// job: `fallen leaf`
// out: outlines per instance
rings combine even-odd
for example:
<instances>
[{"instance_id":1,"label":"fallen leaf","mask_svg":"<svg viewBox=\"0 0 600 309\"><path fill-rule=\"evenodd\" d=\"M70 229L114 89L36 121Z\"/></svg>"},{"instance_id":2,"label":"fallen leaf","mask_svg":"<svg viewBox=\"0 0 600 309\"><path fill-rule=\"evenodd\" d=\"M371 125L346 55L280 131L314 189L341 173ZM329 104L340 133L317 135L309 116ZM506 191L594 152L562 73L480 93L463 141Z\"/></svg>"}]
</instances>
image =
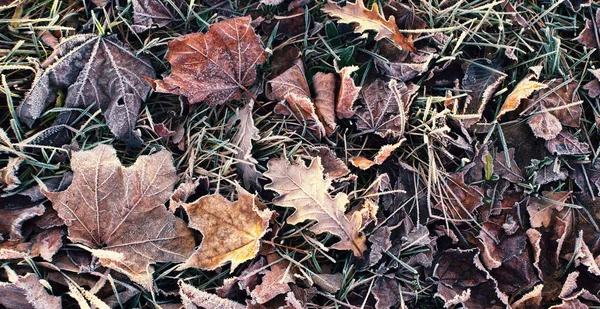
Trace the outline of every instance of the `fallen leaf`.
<instances>
[{"instance_id":1,"label":"fallen leaf","mask_svg":"<svg viewBox=\"0 0 600 309\"><path fill-rule=\"evenodd\" d=\"M517 109L520 105L522 100L527 98L535 92L535 91L543 89L548 88L548 85L532 80L532 79L536 78L536 74L529 74L519 82L513 90L507 97L497 115L497 119L499 119L505 114L509 112Z\"/></svg>"},{"instance_id":2,"label":"fallen leaf","mask_svg":"<svg viewBox=\"0 0 600 309\"><path fill-rule=\"evenodd\" d=\"M183 304L186 309L195 309L199 308L208 309L245 309L246 306L218 296L198 289L189 284L183 282L183 280L179 280L180 294Z\"/></svg>"},{"instance_id":3,"label":"fallen leaf","mask_svg":"<svg viewBox=\"0 0 600 309\"><path fill-rule=\"evenodd\" d=\"M259 187L258 181L262 176L256 168L257 161L252 156L252 142L260 140L259 130L255 126L253 118L253 110L254 102L252 101L245 105L241 110L237 111L235 116L230 121L229 123L232 127L235 122L239 120L239 125L237 126L237 130L232 139L233 144L239 147L239 149L234 157L240 161L235 165L241 174L244 185L248 187L254 186Z\"/></svg>"},{"instance_id":4,"label":"fallen leaf","mask_svg":"<svg viewBox=\"0 0 600 309\"><path fill-rule=\"evenodd\" d=\"M462 82L462 89L468 91L468 95L462 108L461 115L470 115L474 118L463 119L461 122L465 127L469 127L478 122L481 118L484 110L487 104L491 99L495 92L505 79L507 75L502 72L501 61L494 61L486 59L476 59L467 66Z\"/></svg>"},{"instance_id":5,"label":"fallen leaf","mask_svg":"<svg viewBox=\"0 0 600 309\"><path fill-rule=\"evenodd\" d=\"M517 162L514 160L515 150L514 148L509 148L508 153L502 152L497 152L493 166L494 173L501 177L514 183L518 183L524 181L521 170L518 166ZM506 160L508 156L508 161Z\"/></svg>"},{"instance_id":6,"label":"fallen leaf","mask_svg":"<svg viewBox=\"0 0 600 309\"><path fill-rule=\"evenodd\" d=\"M524 295L518 300L512 303L511 306L514 309L539 308L541 304L542 298L542 292L544 285L542 284L538 284L529 292Z\"/></svg>"},{"instance_id":7,"label":"fallen leaf","mask_svg":"<svg viewBox=\"0 0 600 309\"><path fill-rule=\"evenodd\" d=\"M382 146L375 156L373 160L370 160L362 156L360 156L349 158L349 162L354 166L359 168L363 170L367 170L374 165L381 165L392 153L394 151L406 140L404 138L395 144L390 144Z\"/></svg>"},{"instance_id":8,"label":"fallen leaf","mask_svg":"<svg viewBox=\"0 0 600 309\"><path fill-rule=\"evenodd\" d=\"M594 24L591 20L586 19L584 28L580 34L574 39L588 48L599 48L597 41L598 35L595 29ZM596 10L595 20L595 24L598 25L600 24L600 11Z\"/></svg>"},{"instance_id":9,"label":"fallen leaf","mask_svg":"<svg viewBox=\"0 0 600 309\"><path fill-rule=\"evenodd\" d=\"M321 274L311 273L311 278L315 284L319 287L324 291L334 294L338 292L341 288L344 283L344 276L342 273L326 274Z\"/></svg>"},{"instance_id":10,"label":"fallen leaf","mask_svg":"<svg viewBox=\"0 0 600 309\"><path fill-rule=\"evenodd\" d=\"M135 32L139 33L149 29L154 25L160 27L164 27L176 18L177 14L175 8L171 5L176 5L178 10L185 8L185 1L181 0L168 1L154 0L132 0L133 10L133 24L131 27Z\"/></svg>"},{"instance_id":11,"label":"fallen leaf","mask_svg":"<svg viewBox=\"0 0 600 309\"><path fill-rule=\"evenodd\" d=\"M373 132L382 137L391 136L398 138L403 135L408 121L407 115L407 111L419 88L418 85L399 83L392 79L388 84L379 79L369 84L361 90L361 100L363 104L357 109L356 114L357 120L356 125L359 130L364 131Z\"/></svg>"},{"instance_id":12,"label":"fallen leaf","mask_svg":"<svg viewBox=\"0 0 600 309\"><path fill-rule=\"evenodd\" d=\"M343 67L342 69L338 69L336 61L334 62L335 68L340 78L340 84L338 92L335 110L336 115L339 119L352 117L355 113L353 106L354 103L358 98L359 93L362 87L356 86L353 79L350 75L355 72L360 68L357 66L353 66Z\"/></svg>"},{"instance_id":13,"label":"fallen leaf","mask_svg":"<svg viewBox=\"0 0 600 309\"><path fill-rule=\"evenodd\" d=\"M368 239L371 244L370 248L369 257L369 266L373 266L379 262L383 256L384 252L389 250L392 246L392 243L390 239L391 233L390 229L386 226L382 226L375 231Z\"/></svg>"},{"instance_id":14,"label":"fallen leaf","mask_svg":"<svg viewBox=\"0 0 600 309\"><path fill-rule=\"evenodd\" d=\"M592 75L593 77L591 81L585 84L582 88L588 91L589 96L593 98L596 98L600 96L600 69L594 70L588 69L588 71L593 74Z\"/></svg>"},{"instance_id":15,"label":"fallen leaf","mask_svg":"<svg viewBox=\"0 0 600 309\"><path fill-rule=\"evenodd\" d=\"M458 173L452 173L448 175L447 182L448 187L444 190L446 191L443 196L447 197L448 201L440 200L434 207L445 213L443 215L453 219L462 220L471 220L474 211L483 204L483 192L478 186L464 184L464 172L460 172Z\"/></svg>"},{"instance_id":16,"label":"fallen leaf","mask_svg":"<svg viewBox=\"0 0 600 309\"><path fill-rule=\"evenodd\" d=\"M590 7L591 5L591 0L568 0L564 2L566 6L567 6L576 12L579 12L581 8L586 7Z\"/></svg>"},{"instance_id":17,"label":"fallen leaf","mask_svg":"<svg viewBox=\"0 0 600 309\"><path fill-rule=\"evenodd\" d=\"M335 180L343 177L349 174L350 171L344 162L336 156L335 152L332 151L329 147L323 146L313 147L309 153L313 156L317 156L320 157L322 165L324 169L324 173L326 177Z\"/></svg>"},{"instance_id":18,"label":"fallen leaf","mask_svg":"<svg viewBox=\"0 0 600 309\"><path fill-rule=\"evenodd\" d=\"M101 110L112 133L118 138L133 146L139 145L141 141L139 134L134 131L141 103L146 97L151 88L143 77L154 78L155 72L147 58L136 55L113 36L104 37L90 34L73 36L63 41L42 65L43 71L39 71L31 89L17 110L20 119L26 124L31 127L47 107L56 102L59 90L68 90L63 108L77 108L82 109L91 108L90 112ZM60 112L55 121L55 125L70 124L72 112Z\"/></svg>"},{"instance_id":19,"label":"fallen leaf","mask_svg":"<svg viewBox=\"0 0 600 309\"><path fill-rule=\"evenodd\" d=\"M375 308L379 309L400 308L396 306L401 300L400 290L398 282L393 274L389 275L379 276L374 282L372 291L374 296L376 300Z\"/></svg>"},{"instance_id":20,"label":"fallen leaf","mask_svg":"<svg viewBox=\"0 0 600 309\"><path fill-rule=\"evenodd\" d=\"M553 139L547 140L545 145L549 152L558 155L585 155L591 152L590 148L588 144L579 142L576 137L569 133L563 130Z\"/></svg>"},{"instance_id":21,"label":"fallen leaf","mask_svg":"<svg viewBox=\"0 0 600 309\"><path fill-rule=\"evenodd\" d=\"M264 276L262 278L262 283L255 287L255 289L250 294L254 302L261 304L264 304L277 296L291 291L289 284L295 282L293 275L293 273L290 268L290 262L283 260L272 265L269 270L261 272Z\"/></svg>"},{"instance_id":22,"label":"fallen leaf","mask_svg":"<svg viewBox=\"0 0 600 309\"><path fill-rule=\"evenodd\" d=\"M69 232L68 237L72 242L82 244L90 248L93 255L97 257L103 266L117 270L125 274L148 290L152 290L152 263L164 261L183 262L190 254L195 244L192 234L183 221L167 211L163 204L168 200L177 179L170 152L164 150L149 156L141 156L131 167L123 167L117 158L115 149L106 145L99 145L91 150L72 153L71 165L74 175L72 184L64 191L54 192L43 191L67 226Z\"/></svg>"},{"instance_id":23,"label":"fallen leaf","mask_svg":"<svg viewBox=\"0 0 600 309\"><path fill-rule=\"evenodd\" d=\"M548 112L541 113L535 114L526 121L536 137L541 138L545 140L551 140L557 137L562 130L562 126L559 119L555 117L555 116Z\"/></svg>"},{"instance_id":24,"label":"fallen leaf","mask_svg":"<svg viewBox=\"0 0 600 309\"><path fill-rule=\"evenodd\" d=\"M54 256L63 245L62 237L64 233L62 229L56 228L50 228L42 231L34 235L27 241L22 240L18 241L11 240L0 243L0 260L32 258L40 256L45 260L51 262Z\"/></svg>"},{"instance_id":25,"label":"fallen leaf","mask_svg":"<svg viewBox=\"0 0 600 309\"><path fill-rule=\"evenodd\" d=\"M287 224L297 224L307 220L317 221L316 225L312 225L309 229L316 234L328 232L342 239L331 246L332 249L343 250L352 250L355 256L361 257L366 248L366 239L364 235L359 235L359 230L361 226L361 215L356 213L349 218L345 215L346 206L349 202L347 195L339 192L333 199L328 193L332 180L328 178L323 179L323 169L320 158L313 158L310 164L307 168L301 160L292 165L287 159L271 159L268 163L268 170L263 174L273 182L266 185L264 189L273 190L281 195L272 201L276 206L297 208L295 212L287 218Z\"/></svg>"},{"instance_id":26,"label":"fallen leaf","mask_svg":"<svg viewBox=\"0 0 600 309\"><path fill-rule=\"evenodd\" d=\"M581 302L581 301L577 299L572 299L574 300L563 300L561 304L549 307L549 309L589 309L589 307Z\"/></svg>"},{"instance_id":27,"label":"fallen leaf","mask_svg":"<svg viewBox=\"0 0 600 309\"><path fill-rule=\"evenodd\" d=\"M394 16L390 16L387 21L380 11L376 2L370 10L366 8L362 0L357 0L353 3L347 2L345 6L340 8L335 2L328 2L322 7L322 11L333 17L341 18L337 23L352 24L356 24L354 31L357 33L362 33L369 30L376 32L375 40L380 40L384 38L388 38L392 40L399 49L413 52L416 50L413 43L411 35L406 36L401 33L396 23Z\"/></svg>"},{"instance_id":28,"label":"fallen leaf","mask_svg":"<svg viewBox=\"0 0 600 309\"><path fill-rule=\"evenodd\" d=\"M574 80L565 84L563 79L557 79L553 81L545 81L544 83L548 85L548 88L542 90L537 94L533 96L526 108L529 112L548 112L555 116L560 122L563 125L571 127L578 128L582 117L582 105L577 102L580 101L579 96L576 91L580 81Z\"/></svg>"},{"instance_id":29,"label":"fallen leaf","mask_svg":"<svg viewBox=\"0 0 600 309\"><path fill-rule=\"evenodd\" d=\"M399 82L405 82L414 78L420 74L427 72L432 61L439 56L433 48L426 47L414 52L410 52L405 50L399 51L392 42L384 41L380 41L379 44L378 54L388 60L386 61L379 58L374 58L374 63L379 73L385 76L396 80Z\"/></svg>"},{"instance_id":30,"label":"fallen leaf","mask_svg":"<svg viewBox=\"0 0 600 309\"><path fill-rule=\"evenodd\" d=\"M19 179L16 174L18 170L20 165L24 159L19 157L10 157L6 166L0 169L0 188L4 191L11 191L17 188L21 183Z\"/></svg>"},{"instance_id":31,"label":"fallen leaf","mask_svg":"<svg viewBox=\"0 0 600 309\"><path fill-rule=\"evenodd\" d=\"M24 276L19 276L11 270L7 270L9 282L0 282L0 304L5 306L8 309L24 309L28 308L39 309L58 309L62 308L60 297L52 296L45 290L44 286L34 273L29 273Z\"/></svg>"},{"instance_id":32,"label":"fallen leaf","mask_svg":"<svg viewBox=\"0 0 600 309\"><path fill-rule=\"evenodd\" d=\"M182 203L178 205L183 207L188 215L190 227L200 231L204 237L202 243L198 248L179 269L194 267L209 270L213 270L227 262L231 262L232 271L236 269L240 264L255 257L260 247L260 240L267 231L272 212L264 207L257 197L238 186L238 201L230 202L218 193L202 197L191 203Z\"/></svg>"},{"instance_id":33,"label":"fallen leaf","mask_svg":"<svg viewBox=\"0 0 600 309\"><path fill-rule=\"evenodd\" d=\"M315 90L316 96L314 103L316 110L318 116L325 128L325 132L327 136L331 135L336 129L335 114L335 98L336 78L333 73L327 73L317 72L313 78L313 85Z\"/></svg>"},{"instance_id":34,"label":"fallen leaf","mask_svg":"<svg viewBox=\"0 0 600 309\"><path fill-rule=\"evenodd\" d=\"M14 241L23 239L22 231L22 227L25 221L26 221L37 216L41 216L45 212L45 207L41 204L31 207L0 207L0 216L3 220L0 220L0 240L4 240L8 234L9 239Z\"/></svg>"},{"instance_id":35,"label":"fallen leaf","mask_svg":"<svg viewBox=\"0 0 600 309\"><path fill-rule=\"evenodd\" d=\"M240 99L243 91L248 92L247 87L254 83L256 76L255 66L263 64L266 59L266 54L262 42L251 26L251 17L245 16L226 20L213 24L207 33L193 33L182 36L170 42L166 59L171 63L171 74L162 80L152 80L154 91L186 96L191 104L204 101L210 106L222 104L232 100Z\"/></svg>"}]
</instances>

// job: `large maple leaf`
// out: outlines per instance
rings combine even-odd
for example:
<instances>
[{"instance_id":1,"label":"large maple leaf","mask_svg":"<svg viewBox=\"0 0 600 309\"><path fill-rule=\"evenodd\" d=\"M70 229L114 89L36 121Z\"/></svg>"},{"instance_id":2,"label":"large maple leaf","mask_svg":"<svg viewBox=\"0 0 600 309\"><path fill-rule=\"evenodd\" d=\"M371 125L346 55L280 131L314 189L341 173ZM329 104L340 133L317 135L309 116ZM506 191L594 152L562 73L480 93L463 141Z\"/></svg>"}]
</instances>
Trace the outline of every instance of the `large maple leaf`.
<instances>
[{"instance_id":1,"label":"large maple leaf","mask_svg":"<svg viewBox=\"0 0 600 309\"><path fill-rule=\"evenodd\" d=\"M345 214L346 206L349 202L347 195L343 193L339 193L333 198L329 195L328 191L331 186L331 179L324 178L321 160L318 156L312 160L311 164L307 167L300 161L293 165L286 159L273 159L268 162L268 171L263 174L273 182L264 187L281 195L272 201L275 205L283 207L293 207L297 209L286 221L290 224L297 224L307 220L316 220L316 224L310 227L311 231L317 234L328 232L342 238L331 247L340 250L352 250L355 256L361 257L366 248L366 240L364 235L359 235L362 219L357 211L349 217Z\"/></svg>"},{"instance_id":2,"label":"large maple leaf","mask_svg":"<svg viewBox=\"0 0 600 309\"><path fill-rule=\"evenodd\" d=\"M59 90L63 89L67 90L64 107L85 109L89 107L91 111L101 110L111 131L115 136L131 145L137 145L141 143L139 135L134 131L141 102L147 95L151 88L143 77L153 78L155 74L150 62L144 57L137 56L113 36L106 37L89 34L73 36L62 42L48 59L41 65L44 70L39 72L30 91L18 108L17 113L23 122L31 126L47 107L56 102ZM72 112L61 112L55 121L55 125L68 124L71 120Z\"/></svg>"},{"instance_id":3,"label":"large maple leaf","mask_svg":"<svg viewBox=\"0 0 600 309\"><path fill-rule=\"evenodd\" d=\"M266 55L262 42L251 26L251 18L249 16L229 19L212 25L207 33L195 33L182 36L170 42L166 59L170 62L172 70L170 75L162 80L153 81L154 91L182 95L186 96L191 104L203 101L212 106L241 98L242 91L248 91L245 87L251 85L256 79L255 66L264 63Z\"/></svg>"},{"instance_id":4,"label":"large maple leaf","mask_svg":"<svg viewBox=\"0 0 600 309\"><path fill-rule=\"evenodd\" d=\"M100 145L90 151L73 152L71 164L74 174L73 183L63 192L43 192L51 201L53 206L68 227L68 236L71 241L82 244L90 248L102 265L122 272L148 289L152 289L151 263L163 261L182 262L190 255L195 245L193 235L182 220L170 213L163 205L172 193L177 178L170 153L164 150L149 156L141 156L131 167L123 167L111 146Z\"/></svg>"},{"instance_id":5,"label":"large maple leaf","mask_svg":"<svg viewBox=\"0 0 600 309\"><path fill-rule=\"evenodd\" d=\"M230 261L232 270L242 263L255 257L260 247L260 240L268 229L268 223L273 213L259 201L257 197L238 186L238 200L234 202L229 201L219 194L207 195L191 203L177 203L187 211L191 227L198 230L203 234L204 238L200 246L181 268L194 267L212 270Z\"/></svg>"}]
</instances>

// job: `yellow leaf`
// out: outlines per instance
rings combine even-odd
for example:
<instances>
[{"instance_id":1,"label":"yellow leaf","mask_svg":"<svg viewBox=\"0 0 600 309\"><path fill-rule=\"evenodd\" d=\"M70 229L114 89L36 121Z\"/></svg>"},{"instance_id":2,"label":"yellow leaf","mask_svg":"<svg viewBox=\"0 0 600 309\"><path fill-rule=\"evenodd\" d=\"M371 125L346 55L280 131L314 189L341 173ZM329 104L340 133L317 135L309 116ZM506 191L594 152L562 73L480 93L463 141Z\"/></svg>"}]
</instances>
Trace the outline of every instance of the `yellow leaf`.
<instances>
[{"instance_id":1,"label":"yellow leaf","mask_svg":"<svg viewBox=\"0 0 600 309\"><path fill-rule=\"evenodd\" d=\"M357 27L353 30L357 33L361 33L365 31L370 30L377 32L375 40L380 40L384 38L388 38L392 40L398 48L413 52L416 50L413 43L411 35L405 36L401 33L395 21L395 16L390 16L388 20L380 13L377 3L374 3L370 10L366 8L362 0L358 0L354 3L347 2L346 6L340 8L335 2L329 2L323 6L322 11L330 15L342 19L338 22L348 24L355 23Z\"/></svg>"},{"instance_id":2,"label":"yellow leaf","mask_svg":"<svg viewBox=\"0 0 600 309\"><path fill-rule=\"evenodd\" d=\"M536 75L530 74L518 83L514 90L509 94L501 108L497 116L497 120L498 119L505 114L518 108L520 104L522 99L526 99L534 92L538 90L543 89L548 87L546 84L530 80Z\"/></svg>"}]
</instances>

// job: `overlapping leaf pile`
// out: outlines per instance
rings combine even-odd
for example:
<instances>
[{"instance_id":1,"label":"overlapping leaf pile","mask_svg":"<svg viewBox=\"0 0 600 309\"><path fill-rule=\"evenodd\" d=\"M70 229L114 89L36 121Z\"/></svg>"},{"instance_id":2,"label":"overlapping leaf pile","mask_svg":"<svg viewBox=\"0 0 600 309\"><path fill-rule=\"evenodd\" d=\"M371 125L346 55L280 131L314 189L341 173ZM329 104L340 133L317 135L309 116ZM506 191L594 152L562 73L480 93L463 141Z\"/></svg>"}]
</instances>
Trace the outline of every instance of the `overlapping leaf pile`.
<instances>
[{"instance_id":1,"label":"overlapping leaf pile","mask_svg":"<svg viewBox=\"0 0 600 309\"><path fill-rule=\"evenodd\" d=\"M0 119L0 218L0 305L9 308L286 308L590 308L600 305L600 163L597 159L600 142L600 7L590 1L565 1L543 6L517 1L322 2L306 0L267 0L242 2L134 0L129 3L96 0L51 4L16 1L0 2L1 51L1 83L7 111Z\"/></svg>"}]
</instances>

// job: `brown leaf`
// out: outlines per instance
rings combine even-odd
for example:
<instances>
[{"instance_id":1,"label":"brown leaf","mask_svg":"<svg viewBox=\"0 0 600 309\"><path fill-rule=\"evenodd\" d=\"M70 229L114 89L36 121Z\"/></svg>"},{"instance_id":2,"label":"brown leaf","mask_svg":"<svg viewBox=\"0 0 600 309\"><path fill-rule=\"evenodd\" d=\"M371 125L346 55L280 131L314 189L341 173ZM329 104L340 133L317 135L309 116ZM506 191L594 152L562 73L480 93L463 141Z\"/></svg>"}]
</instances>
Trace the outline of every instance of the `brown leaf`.
<instances>
[{"instance_id":1,"label":"brown leaf","mask_svg":"<svg viewBox=\"0 0 600 309\"><path fill-rule=\"evenodd\" d=\"M181 0L168 1L154 0L132 0L133 10L133 20L134 24L130 27L136 32L139 33L149 29L154 25L160 27L164 27L172 21L178 16L175 9L171 5L176 5L178 10L185 8L185 1ZM185 11L183 11L184 15Z\"/></svg>"},{"instance_id":2,"label":"brown leaf","mask_svg":"<svg viewBox=\"0 0 600 309\"><path fill-rule=\"evenodd\" d=\"M598 48L597 43L598 34L594 29L594 23L591 21L586 19L585 27L579 35L574 39L588 48ZM595 21L596 21L596 25L600 25L600 10L596 10Z\"/></svg>"},{"instance_id":3,"label":"brown leaf","mask_svg":"<svg viewBox=\"0 0 600 309\"><path fill-rule=\"evenodd\" d=\"M186 309L195 309L199 308L206 309L244 309L247 307L245 306L227 299L221 298L219 296L212 294L206 292L198 289L189 284L183 282L183 280L179 280L180 292L180 296L182 300L183 304Z\"/></svg>"},{"instance_id":4,"label":"brown leaf","mask_svg":"<svg viewBox=\"0 0 600 309\"><path fill-rule=\"evenodd\" d=\"M563 3L576 12L579 12L581 8L591 6L591 0L568 0Z\"/></svg>"},{"instance_id":5,"label":"brown leaf","mask_svg":"<svg viewBox=\"0 0 600 309\"><path fill-rule=\"evenodd\" d=\"M561 131L562 127L560 120L550 113L548 112L544 112L533 115L529 118L527 122L536 137L545 139L546 140L550 140L556 138Z\"/></svg>"},{"instance_id":6,"label":"brown leaf","mask_svg":"<svg viewBox=\"0 0 600 309\"><path fill-rule=\"evenodd\" d=\"M6 166L0 169L0 188L5 191L9 191L13 190L19 186L21 182L20 181L16 174L18 170L21 163L24 159L19 157L10 157Z\"/></svg>"},{"instance_id":7,"label":"brown leaf","mask_svg":"<svg viewBox=\"0 0 600 309\"><path fill-rule=\"evenodd\" d=\"M67 226L69 231L68 238L75 243L80 243L90 248L102 265L120 271L149 290L152 289L151 263L163 261L182 262L189 256L195 244L192 234L183 221L167 211L163 204L169 197L177 180L170 153L165 150L149 156L141 156L131 167L122 167L113 147L100 145L91 150L72 153L71 165L74 175L73 182L64 192L44 192Z\"/></svg>"},{"instance_id":8,"label":"brown leaf","mask_svg":"<svg viewBox=\"0 0 600 309\"><path fill-rule=\"evenodd\" d=\"M284 294L291 291L289 284L295 282L293 275L290 268L290 263L284 260L272 265L270 269L262 272L263 276L261 284L255 287L251 294L253 301L260 304L263 304L279 295Z\"/></svg>"},{"instance_id":9,"label":"brown leaf","mask_svg":"<svg viewBox=\"0 0 600 309\"><path fill-rule=\"evenodd\" d=\"M522 100L527 98L535 92L535 91L547 88L549 85L531 80L537 77L535 74L528 74L524 79L519 82L513 90L507 97L497 115L497 119L499 119L505 114L509 112L517 109L520 105Z\"/></svg>"},{"instance_id":10,"label":"brown leaf","mask_svg":"<svg viewBox=\"0 0 600 309\"><path fill-rule=\"evenodd\" d=\"M582 115L582 105L577 103L580 99L576 91L579 82L578 80L574 80L562 86L559 86L564 83L564 79L557 79L551 82L546 81L548 88L540 91L539 93L533 96L531 102L536 105L528 104L527 110L538 109L542 112L548 112L556 117L562 125L578 128L579 126Z\"/></svg>"},{"instance_id":11,"label":"brown leaf","mask_svg":"<svg viewBox=\"0 0 600 309\"><path fill-rule=\"evenodd\" d=\"M591 152L587 143L582 143L578 141L576 137L564 130L553 139L546 141L545 145L549 152L558 155L583 155L588 154Z\"/></svg>"},{"instance_id":12,"label":"brown leaf","mask_svg":"<svg viewBox=\"0 0 600 309\"><path fill-rule=\"evenodd\" d=\"M395 79L399 82L405 82L427 71L431 62L439 56L434 49L426 47L415 52L399 51L391 41L380 41L378 53L388 61L377 58L374 58L374 64L380 74L390 78Z\"/></svg>"},{"instance_id":13,"label":"brown leaf","mask_svg":"<svg viewBox=\"0 0 600 309\"><path fill-rule=\"evenodd\" d=\"M356 125L359 130L373 132L382 137L390 135L397 138L403 136L407 122L407 110L417 93L419 86L412 84L399 83L393 80L386 84L383 80L377 79L361 90L361 98L362 104L356 111L357 120Z\"/></svg>"},{"instance_id":14,"label":"brown leaf","mask_svg":"<svg viewBox=\"0 0 600 309\"><path fill-rule=\"evenodd\" d=\"M35 274L29 273L24 276L19 276L9 269L8 271L7 269L9 282L0 282L0 304L5 306L8 309L26 309L30 308L35 309L62 309L60 297L52 296L47 292L42 284Z\"/></svg>"},{"instance_id":15,"label":"brown leaf","mask_svg":"<svg viewBox=\"0 0 600 309\"><path fill-rule=\"evenodd\" d=\"M362 33L369 30L376 32L375 40L380 40L384 38L388 38L392 40L399 49L413 52L416 50L413 44L411 35L406 36L401 33L396 23L394 16L391 16L386 20L379 10L377 3L374 3L370 11L366 8L362 0L356 0L355 3L346 2L346 6L340 8L335 2L329 2L322 7L322 11L333 17L341 18L337 23L352 24L356 24L354 31L357 33Z\"/></svg>"},{"instance_id":16,"label":"brown leaf","mask_svg":"<svg viewBox=\"0 0 600 309\"><path fill-rule=\"evenodd\" d=\"M23 208L5 207L0 207L0 216L3 220L0 220L0 240L5 239L4 235L9 235L9 239L14 241L23 239L22 231L21 230L24 222L32 218L37 216L41 216L45 211L45 207L41 204L36 206Z\"/></svg>"},{"instance_id":17,"label":"brown leaf","mask_svg":"<svg viewBox=\"0 0 600 309\"><path fill-rule=\"evenodd\" d=\"M334 294L338 292L342 286L344 282L344 276L342 273L326 274L321 274L311 273L311 278L318 287L325 291Z\"/></svg>"},{"instance_id":18,"label":"brown leaf","mask_svg":"<svg viewBox=\"0 0 600 309\"><path fill-rule=\"evenodd\" d=\"M113 36L104 37L90 34L73 36L63 41L42 65L43 70L38 73L31 89L17 110L20 119L31 127L47 107L57 102L58 90L68 90L63 108L76 108L83 109L90 108L91 113L101 109L111 131L117 138L135 146L141 143L140 137L135 131L136 122L141 103L152 88L143 78L154 78L155 74L151 64L147 58L136 55ZM59 113L54 125L70 124L73 112L66 111Z\"/></svg>"},{"instance_id":19,"label":"brown leaf","mask_svg":"<svg viewBox=\"0 0 600 309\"><path fill-rule=\"evenodd\" d=\"M514 183L522 182L524 179L522 175L521 171L514 159L515 152L514 148L510 148L507 155L505 152L500 152L496 153L495 161L493 165L494 173L501 177ZM509 161L507 161L507 156L508 154Z\"/></svg>"},{"instance_id":20,"label":"brown leaf","mask_svg":"<svg viewBox=\"0 0 600 309\"><path fill-rule=\"evenodd\" d=\"M323 146L315 147L310 151L310 155L320 157L324 170L326 177L334 180L349 175L350 171L344 162L336 156L335 152L332 151L329 147Z\"/></svg>"},{"instance_id":21,"label":"brown leaf","mask_svg":"<svg viewBox=\"0 0 600 309\"><path fill-rule=\"evenodd\" d=\"M401 299L398 283L394 276L395 275L384 275L386 276L381 276L376 279L372 290L374 296L376 300L375 309L381 309L398 308L397 306Z\"/></svg>"},{"instance_id":22,"label":"brown leaf","mask_svg":"<svg viewBox=\"0 0 600 309\"><path fill-rule=\"evenodd\" d=\"M461 115L473 115L474 118L465 119L460 122L465 126L469 127L477 122L481 119L484 109L496 90L502 83L506 77L502 70L500 61L493 61L486 59L476 59L466 67L465 75L462 80L462 88L469 92L463 107Z\"/></svg>"},{"instance_id":23,"label":"brown leaf","mask_svg":"<svg viewBox=\"0 0 600 309\"><path fill-rule=\"evenodd\" d=\"M273 213L264 207L257 197L238 186L238 201L230 202L218 193L202 197L194 202L180 204L187 212L189 219L189 226L200 231L204 237L202 243L187 261L178 268L180 269L194 267L211 270L230 262L232 271L240 264L255 257L260 247L260 240L268 230L268 223Z\"/></svg>"},{"instance_id":24,"label":"brown leaf","mask_svg":"<svg viewBox=\"0 0 600 309\"><path fill-rule=\"evenodd\" d=\"M390 229L386 226L382 226L375 231L369 238L369 241L371 244L369 256L369 266L374 266L382 257L384 252L388 250L392 247L392 243L390 239L391 233Z\"/></svg>"},{"instance_id":25,"label":"brown leaf","mask_svg":"<svg viewBox=\"0 0 600 309\"><path fill-rule=\"evenodd\" d=\"M182 36L170 42L166 59L171 63L171 74L162 80L152 80L154 90L158 92L169 93L186 96L191 104L205 101L210 107L241 98L242 90L247 91L246 87L250 86L256 79L255 66L263 64L266 59L266 54L262 43L251 26L251 18L247 16L225 20L212 25L207 33L193 33Z\"/></svg>"},{"instance_id":26,"label":"brown leaf","mask_svg":"<svg viewBox=\"0 0 600 309\"><path fill-rule=\"evenodd\" d=\"M370 160L364 157L360 156L350 158L349 161L352 165L359 168L363 170L367 170L374 165L381 165L392 153L394 151L406 140L404 138L395 144L390 144L382 146L381 148L375 156L373 160Z\"/></svg>"},{"instance_id":27,"label":"brown leaf","mask_svg":"<svg viewBox=\"0 0 600 309\"><path fill-rule=\"evenodd\" d=\"M252 142L260 140L259 130L255 126L253 118L253 110L254 102L252 101L239 110L229 123L232 126L234 122L239 120L239 125L237 126L237 130L232 139L233 144L239 147L239 149L235 155L235 158L239 160L235 167L241 172L243 182L246 187L259 186L258 181L262 176L256 168L257 161L252 155Z\"/></svg>"},{"instance_id":28,"label":"brown leaf","mask_svg":"<svg viewBox=\"0 0 600 309\"><path fill-rule=\"evenodd\" d=\"M449 201L440 200L434 207L444 212L449 218L456 219L468 220L472 219L472 213L483 204L483 193L481 189L476 186L464 184L464 172L459 173L453 173L448 175L447 182L448 187L447 192L443 195L448 197Z\"/></svg>"},{"instance_id":29,"label":"brown leaf","mask_svg":"<svg viewBox=\"0 0 600 309\"><path fill-rule=\"evenodd\" d=\"M333 73L327 73L317 72L313 78L313 85L316 95L314 102L317 114L325 128L325 132L327 136L331 135L336 129L335 116L335 98L336 78Z\"/></svg>"},{"instance_id":30,"label":"brown leaf","mask_svg":"<svg viewBox=\"0 0 600 309\"><path fill-rule=\"evenodd\" d=\"M512 303L511 306L514 309L539 308L541 304L542 298L542 290L544 286L543 284L538 284L529 292L524 295L518 300Z\"/></svg>"},{"instance_id":31,"label":"brown leaf","mask_svg":"<svg viewBox=\"0 0 600 309\"><path fill-rule=\"evenodd\" d=\"M346 206L349 202L347 195L343 193L339 193L332 199L328 192L331 186L331 179L323 177L323 169L320 158L316 157L307 168L301 160L292 165L287 159L271 159L268 163L268 170L264 175L272 181L264 187L281 195L272 201L275 205L283 207L293 207L297 210L287 218L287 224L297 224L307 220L316 220L316 224L311 226L310 230L317 234L328 232L341 238L340 242L335 243L331 248L341 250L352 250L355 256L361 257L366 248L366 240L364 235L359 235L359 230L361 226L361 215L355 212L349 219L345 214Z\"/></svg>"},{"instance_id":32,"label":"brown leaf","mask_svg":"<svg viewBox=\"0 0 600 309\"><path fill-rule=\"evenodd\" d=\"M581 301L577 299L572 299L574 300L564 300L561 304L549 307L549 309L589 309L589 307L581 302Z\"/></svg>"},{"instance_id":33,"label":"brown leaf","mask_svg":"<svg viewBox=\"0 0 600 309\"><path fill-rule=\"evenodd\" d=\"M587 70L591 73L592 73L593 77L592 81L589 82L585 84L582 88L588 91L589 96L593 98L596 98L600 96L600 69L593 70L589 69Z\"/></svg>"},{"instance_id":34,"label":"brown leaf","mask_svg":"<svg viewBox=\"0 0 600 309\"><path fill-rule=\"evenodd\" d=\"M353 106L354 103L358 98L359 93L362 87L357 87L355 84L353 79L350 75L355 72L360 68L357 66L353 66L343 67L341 70L337 68L337 63L334 62L336 70L339 75L340 79L340 84L338 92L336 106L335 111L336 115L339 119L352 117L355 113Z\"/></svg>"}]
</instances>

